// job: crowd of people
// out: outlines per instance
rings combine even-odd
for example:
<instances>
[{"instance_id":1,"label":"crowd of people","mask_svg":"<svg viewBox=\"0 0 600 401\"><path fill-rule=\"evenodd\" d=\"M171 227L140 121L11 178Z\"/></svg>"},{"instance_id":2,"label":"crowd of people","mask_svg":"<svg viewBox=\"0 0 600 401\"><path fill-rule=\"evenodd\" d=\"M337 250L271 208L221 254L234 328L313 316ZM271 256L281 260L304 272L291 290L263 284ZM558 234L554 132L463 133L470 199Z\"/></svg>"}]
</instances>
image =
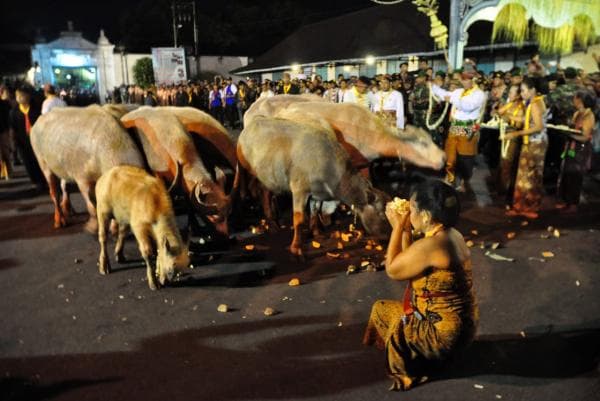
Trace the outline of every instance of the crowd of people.
<instances>
[{"instance_id":1,"label":"crowd of people","mask_svg":"<svg viewBox=\"0 0 600 401\"><path fill-rule=\"evenodd\" d=\"M490 187L501 195L505 195L512 214L520 214L532 218L537 216L542 198L544 179L556 182L557 207L573 212L577 206L584 173L589 170L593 149L600 151L597 124L599 117L600 74L559 67L551 74L535 54L524 68L515 67L509 71L493 71L487 74L480 71L472 60L465 60L463 69L455 71L434 71L424 59L420 61L418 70L410 72L407 63L402 63L398 72L393 74L380 74L374 77L338 75L336 80L326 81L318 74L309 79L293 78L286 72L279 81L247 79L234 83L232 79L216 76L212 82L200 81L177 85L162 85L145 89L133 85L117 87L109 98L110 102L158 106L191 106L207 112L230 129L241 128L245 111L259 98L285 94L313 94L331 102L362 104L381 117L390 126L402 129L408 123L427 130L435 143L447 152L446 180L462 191L467 189L477 154L482 152L495 180ZM23 113L23 106L9 87L3 86L0 128L6 132L9 126L9 115L18 116ZM83 101L76 94L45 85L46 106L77 105ZM2 176L9 177L11 152L19 148L18 140L2 133ZM31 101L30 125L34 123L41 109L42 95L31 88L22 87L21 92ZM480 126L491 118L502 118L508 126L503 143L498 138L498 131ZM578 129L578 133L547 128L547 123Z\"/></svg>"}]
</instances>

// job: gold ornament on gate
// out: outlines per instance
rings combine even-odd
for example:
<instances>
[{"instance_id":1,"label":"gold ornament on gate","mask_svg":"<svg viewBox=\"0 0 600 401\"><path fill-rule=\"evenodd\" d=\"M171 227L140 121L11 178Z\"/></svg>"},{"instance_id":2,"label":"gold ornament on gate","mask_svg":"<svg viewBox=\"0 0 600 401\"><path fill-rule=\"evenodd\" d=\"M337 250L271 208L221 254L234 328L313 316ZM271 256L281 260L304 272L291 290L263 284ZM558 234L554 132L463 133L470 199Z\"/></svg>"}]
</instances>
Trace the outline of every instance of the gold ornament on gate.
<instances>
[{"instance_id":1,"label":"gold ornament on gate","mask_svg":"<svg viewBox=\"0 0 600 401\"><path fill-rule=\"evenodd\" d=\"M438 0L413 0L413 3L419 11L427 15L430 19L431 30L429 35L433 38L436 48L441 49L446 49L448 45L448 28L441 22L437 16L437 12L439 7Z\"/></svg>"}]
</instances>

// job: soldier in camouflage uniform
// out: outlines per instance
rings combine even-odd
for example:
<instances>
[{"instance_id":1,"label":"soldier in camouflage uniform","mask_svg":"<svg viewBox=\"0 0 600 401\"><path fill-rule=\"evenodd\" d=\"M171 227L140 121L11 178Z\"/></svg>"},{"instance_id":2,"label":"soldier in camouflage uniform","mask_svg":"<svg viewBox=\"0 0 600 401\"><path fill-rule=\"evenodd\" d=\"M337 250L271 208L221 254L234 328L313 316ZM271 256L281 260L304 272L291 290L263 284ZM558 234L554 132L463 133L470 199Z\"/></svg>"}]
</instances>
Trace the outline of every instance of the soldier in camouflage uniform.
<instances>
[{"instance_id":1,"label":"soldier in camouflage uniform","mask_svg":"<svg viewBox=\"0 0 600 401\"><path fill-rule=\"evenodd\" d=\"M551 111L552 115L551 123L558 125L568 125L569 121L576 110L573 104L573 98L575 94L580 88L576 81L577 76L577 72L573 67L568 67L565 71L565 77L566 83L562 85L558 85L554 91L553 91L547 96L548 106Z\"/></svg>"},{"instance_id":2,"label":"soldier in camouflage uniform","mask_svg":"<svg viewBox=\"0 0 600 401\"><path fill-rule=\"evenodd\" d=\"M410 95L409 99L413 113L413 125L427 130L425 122L429 99L429 91L426 83L427 81L427 76L425 70L419 70L415 78L415 84L414 89Z\"/></svg>"},{"instance_id":3,"label":"soldier in camouflage uniform","mask_svg":"<svg viewBox=\"0 0 600 401\"><path fill-rule=\"evenodd\" d=\"M413 113L413 125L420 127L429 132L432 137L432 139L438 146L442 146L443 139L442 136L438 130L429 130L427 127L427 112L429 104L429 89L427 83L427 76L425 71L419 71L416 78L415 88L410 97ZM440 116L443 109L443 103L438 103L434 102L430 119L430 124L437 120Z\"/></svg>"},{"instance_id":4,"label":"soldier in camouflage uniform","mask_svg":"<svg viewBox=\"0 0 600 401\"><path fill-rule=\"evenodd\" d=\"M558 86L546 96L548 108L551 116L549 123L557 125L569 125L571 118L576 111L573 102L573 98L578 89L580 88L576 81L577 75L575 68L569 67L565 71L565 83ZM549 140L547 153L546 172L546 179L550 182L556 182L560 173L561 157L562 151L564 147L565 137L549 127L548 134ZM559 78L553 75L549 79L557 80Z\"/></svg>"}]
</instances>

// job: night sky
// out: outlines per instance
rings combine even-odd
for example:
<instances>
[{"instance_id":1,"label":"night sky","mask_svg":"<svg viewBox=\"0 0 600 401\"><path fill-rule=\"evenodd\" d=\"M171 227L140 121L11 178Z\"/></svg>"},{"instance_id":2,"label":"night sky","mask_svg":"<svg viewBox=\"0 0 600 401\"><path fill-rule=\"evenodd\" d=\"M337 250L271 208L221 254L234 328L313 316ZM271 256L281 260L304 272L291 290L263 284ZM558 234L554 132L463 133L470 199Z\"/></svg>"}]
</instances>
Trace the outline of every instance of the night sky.
<instances>
[{"instance_id":1,"label":"night sky","mask_svg":"<svg viewBox=\"0 0 600 401\"><path fill-rule=\"evenodd\" d=\"M48 40L57 38L61 30L66 30L67 20L72 20L76 30L81 30L86 38L96 42L100 28L104 28L108 38L115 45L124 45L129 52L148 52L151 46L172 46L171 0L106 0L98 1L80 0L42 1L38 0L28 1L2 0L0 7L0 44L14 43L21 44L32 44L38 32ZM255 0L197 0L200 52L206 54L232 54L253 56L260 54L302 25L374 5L370 0ZM191 47L193 43L192 29L184 25L180 33L185 45Z\"/></svg>"}]
</instances>

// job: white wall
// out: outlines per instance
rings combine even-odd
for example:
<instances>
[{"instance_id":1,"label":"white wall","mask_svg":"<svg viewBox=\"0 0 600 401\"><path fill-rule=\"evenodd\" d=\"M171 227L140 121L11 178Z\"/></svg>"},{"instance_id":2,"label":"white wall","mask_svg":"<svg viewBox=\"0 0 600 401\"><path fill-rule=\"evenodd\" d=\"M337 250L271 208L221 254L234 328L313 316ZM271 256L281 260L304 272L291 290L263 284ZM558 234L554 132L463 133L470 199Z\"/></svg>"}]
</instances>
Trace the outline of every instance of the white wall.
<instances>
[{"instance_id":1,"label":"white wall","mask_svg":"<svg viewBox=\"0 0 600 401\"><path fill-rule=\"evenodd\" d=\"M570 55L562 57L560 64L562 68L570 67L581 68L588 73L598 72L598 66L594 59L593 59L592 53L600 54L600 44L589 47L587 53L581 52L574 53Z\"/></svg>"},{"instance_id":2,"label":"white wall","mask_svg":"<svg viewBox=\"0 0 600 401\"><path fill-rule=\"evenodd\" d=\"M123 57L120 53L116 52L114 54L114 63L115 85L119 86L123 84L128 85L134 85L133 71L133 67L136 61L142 58L147 57L151 58L151 54L134 54L136 53L126 54Z\"/></svg>"},{"instance_id":3,"label":"white wall","mask_svg":"<svg viewBox=\"0 0 600 401\"><path fill-rule=\"evenodd\" d=\"M225 77L231 76L234 80L245 79L245 77L232 75L229 71L248 65L248 57L242 56L219 56L201 55L195 61L193 57L188 57L188 77L194 77L198 72L207 71L213 71Z\"/></svg>"}]
</instances>

